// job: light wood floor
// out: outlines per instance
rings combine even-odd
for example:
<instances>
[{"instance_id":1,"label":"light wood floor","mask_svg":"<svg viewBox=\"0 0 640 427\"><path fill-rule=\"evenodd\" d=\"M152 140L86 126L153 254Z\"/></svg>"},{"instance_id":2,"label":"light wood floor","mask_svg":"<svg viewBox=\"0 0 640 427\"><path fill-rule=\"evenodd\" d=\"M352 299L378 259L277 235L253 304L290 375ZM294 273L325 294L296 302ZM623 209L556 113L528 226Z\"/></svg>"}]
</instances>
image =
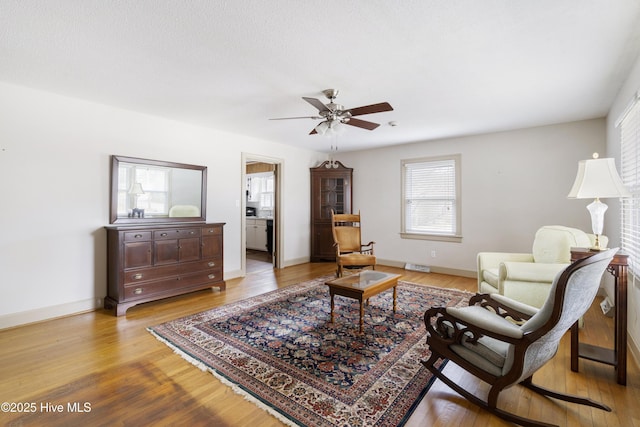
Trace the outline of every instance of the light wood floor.
<instances>
[{"instance_id":1,"label":"light wood floor","mask_svg":"<svg viewBox=\"0 0 640 427\"><path fill-rule=\"evenodd\" d=\"M0 331L0 402L15 402L15 406L34 403L37 412L20 414L0 412L0 425L42 426L107 425L138 426L155 425L224 426L282 426L279 421L236 394L209 373L201 371L174 353L144 329L150 326L333 272L333 264L302 264L304 265L249 274L246 278L229 280L226 292L204 291L133 307L125 316L117 318L105 311L98 311ZM630 359L627 387L616 384L612 367L588 361L580 361L581 373L572 373L569 367L569 343L567 334L555 359L534 376L534 381L550 388L585 395L604 402L613 408L612 413L542 398L517 385L501 396L499 403L502 408L564 426L640 426L640 382L638 366ZM510 425L474 407L437 380L409 421L408 426L505 426ZM613 338L611 320L602 315L596 302L586 318L581 340L610 346ZM474 291L476 280L436 274L411 272L380 266L380 270L401 272L407 281ZM487 387L450 363L444 370L468 389L483 393ZM90 412L68 413L69 406L74 404ZM56 405L63 405L63 413L52 412Z\"/></svg>"}]
</instances>

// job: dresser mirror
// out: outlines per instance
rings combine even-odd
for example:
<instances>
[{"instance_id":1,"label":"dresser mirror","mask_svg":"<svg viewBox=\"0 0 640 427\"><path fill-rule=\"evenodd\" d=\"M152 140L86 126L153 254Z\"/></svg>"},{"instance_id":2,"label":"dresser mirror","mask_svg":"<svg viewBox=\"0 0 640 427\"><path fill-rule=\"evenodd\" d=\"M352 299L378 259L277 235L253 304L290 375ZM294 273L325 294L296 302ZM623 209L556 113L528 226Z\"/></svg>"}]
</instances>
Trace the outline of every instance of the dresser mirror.
<instances>
[{"instance_id":1,"label":"dresser mirror","mask_svg":"<svg viewBox=\"0 0 640 427\"><path fill-rule=\"evenodd\" d=\"M111 160L111 186L110 223L152 223L198 221L204 222L206 218L206 183L207 167L201 166L112 155Z\"/></svg>"}]
</instances>

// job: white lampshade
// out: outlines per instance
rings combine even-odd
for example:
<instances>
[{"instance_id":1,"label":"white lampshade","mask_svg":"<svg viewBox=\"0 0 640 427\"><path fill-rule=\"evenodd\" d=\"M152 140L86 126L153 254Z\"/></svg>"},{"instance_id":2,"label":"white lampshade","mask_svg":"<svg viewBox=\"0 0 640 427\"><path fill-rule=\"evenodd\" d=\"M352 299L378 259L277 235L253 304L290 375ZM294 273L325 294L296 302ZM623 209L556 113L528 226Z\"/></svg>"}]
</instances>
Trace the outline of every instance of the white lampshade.
<instances>
[{"instance_id":1,"label":"white lampshade","mask_svg":"<svg viewBox=\"0 0 640 427\"><path fill-rule=\"evenodd\" d=\"M332 120L329 126L330 131L334 134L338 135L342 134L345 130L345 127L342 122L338 119L333 119L335 120Z\"/></svg>"},{"instance_id":2,"label":"white lampshade","mask_svg":"<svg viewBox=\"0 0 640 427\"><path fill-rule=\"evenodd\" d=\"M140 195L141 194L145 194L145 193L140 183L136 182L137 183L132 184L128 192L130 194Z\"/></svg>"},{"instance_id":3,"label":"white lampshade","mask_svg":"<svg viewBox=\"0 0 640 427\"><path fill-rule=\"evenodd\" d=\"M579 161L577 175L574 183L568 195L569 198L585 199L604 198L618 198L631 196L627 189L623 186L622 181L617 171L613 157L601 159L596 158L592 159Z\"/></svg>"},{"instance_id":4,"label":"white lampshade","mask_svg":"<svg viewBox=\"0 0 640 427\"><path fill-rule=\"evenodd\" d=\"M317 134L330 136L333 135L338 135L344 132L344 127L342 122L338 119L328 119L321 122L315 128Z\"/></svg>"},{"instance_id":5,"label":"white lampshade","mask_svg":"<svg viewBox=\"0 0 640 427\"><path fill-rule=\"evenodd\" d=\"M593 233L596 237L594 246L591 249L598 250L602 250L599 241L599 236L603 233L604 215L608 208L606 204L601 202L599 198L619 198L632 196L624 186L616 168L615 163L613 158L598 159L598 153L594 153L593 159L579 161L577 175L574 183L568 195L569 198L584 199L595 199L592 203L586 206L591 216L592 228Z\"/></svg>"},{"instance_id":6,"label":"white lampshade","mask_svg":"<svg viewBox=\"0 0 640 427\"><path fill-rule=\"evenodd\" d=\"M321 135L324 135L329 127L329 123L326 121L321 121L315 128L316 132Z\"/></svg>"}]
</instances>

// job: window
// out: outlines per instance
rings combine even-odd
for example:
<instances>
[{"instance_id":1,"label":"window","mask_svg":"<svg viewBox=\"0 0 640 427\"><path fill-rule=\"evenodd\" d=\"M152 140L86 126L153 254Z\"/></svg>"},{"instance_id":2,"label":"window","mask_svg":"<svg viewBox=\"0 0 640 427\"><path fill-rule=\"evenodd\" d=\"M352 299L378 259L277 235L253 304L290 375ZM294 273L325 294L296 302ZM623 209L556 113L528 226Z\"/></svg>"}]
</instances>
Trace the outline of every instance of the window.
<instances>
[{"instance_id":1,"label":"window","mask_svg":"<svg viewBox=\"0 0 640 427\"><path fill-rule=\"evenodd\" d=\"M401 234L403 238L412 238L461 242L461 235L460 164L461 158L460 154L440 157L405 160L401 161L402 173L402 227Z\"/></svg>"},{"instance_id":2,"label":"window","mask_svg":"<svg viewBox=\"0 0 640 427\"><path fill-rule=\"evenodd\" d=\"M264 173L260 173L250 174L247 179L248 191L248 202L258 202L258 209L262 211L260 215L270 216L273 214L274 204L274 194L275 176L273 172L268 172Z\"/></svg>"},{"instance_id":3,"label":"window","mask_svg":"<svg viewBox=\"0 0 640 427\"><path fill-rule=\"evenodd\" d=\"M635 277L640 277L640 158L640 91L634 103L627 111L620 123L621 137L621 176L623 183L632 195L632 197L622 199L621 208L622 223L621 228L621 244L623 251L629 255L629 268Z\"/></svg>"},{"instance_id":4,"label":"window","mask_svg":"<svg viewBox=\"0 0 640 427\"><path fill-rule=\"evenodd\" d=\"M124 166L119 168L118 209L125 209L117 215L126 215L130 214L132 208L144 209L147 214L160 215L164 215L168 216L168 212L170 203L169 196L169 185L171 174L171 168L149 166L133 165ZM138 187L134 184L140 184Z\"/></svg>"}]
</instances>

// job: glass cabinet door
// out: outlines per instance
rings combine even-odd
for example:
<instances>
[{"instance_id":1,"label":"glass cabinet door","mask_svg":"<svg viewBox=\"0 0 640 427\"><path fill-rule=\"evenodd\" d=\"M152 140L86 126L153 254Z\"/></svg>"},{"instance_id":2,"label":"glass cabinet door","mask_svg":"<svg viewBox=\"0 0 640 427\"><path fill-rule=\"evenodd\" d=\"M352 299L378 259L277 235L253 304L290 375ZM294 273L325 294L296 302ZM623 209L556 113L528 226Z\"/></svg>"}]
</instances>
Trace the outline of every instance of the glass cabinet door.
<instances>
[{"instance_id":1,"label":"glass cabinet door","mask_svg":"<svg viewBox=\"0 0 640 427\"><path fill-rule=\"evenodd\" d=\"M344 178L322 178L320 183L321 217L323 219L331 219L331 210L339 214L345 213L345 188L347 184L347 180Z\"/></svg>"}]
</instances>

